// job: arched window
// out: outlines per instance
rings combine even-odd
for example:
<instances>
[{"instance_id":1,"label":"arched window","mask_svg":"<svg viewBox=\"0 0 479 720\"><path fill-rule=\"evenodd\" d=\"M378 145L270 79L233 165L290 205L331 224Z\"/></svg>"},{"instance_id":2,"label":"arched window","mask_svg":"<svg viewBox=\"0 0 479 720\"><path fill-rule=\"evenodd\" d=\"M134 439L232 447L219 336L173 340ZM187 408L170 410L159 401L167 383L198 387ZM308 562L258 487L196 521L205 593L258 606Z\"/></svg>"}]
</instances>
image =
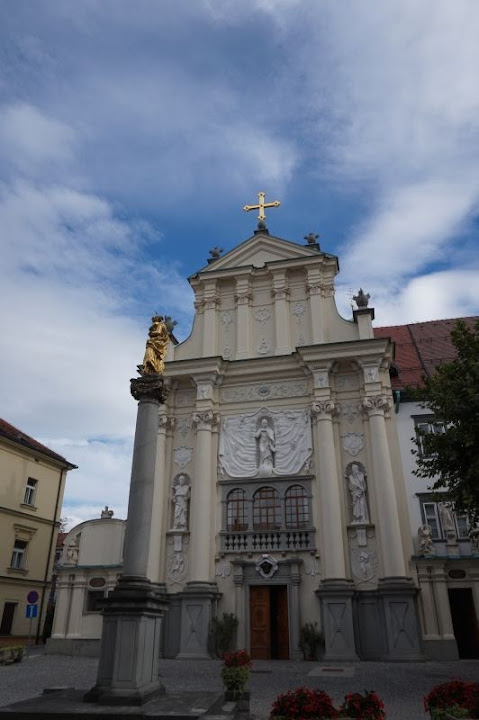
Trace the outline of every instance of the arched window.
<instances>
[{"instance_id":1,"label":"arched window","mask_svg":"<svg viewBox=\"0 0 479 720\"><path fill-rule=\"evenodd\" d=\"M241 489L235 489L228 493L227 500L227 529L231 531L242 531L247 530L247 519L246 508L245 491Z\"/></svg>"},{"instance_id":2,"label":"arched window","mask_svg":"<svg viewBox=\"0 0 479 720\"><path fill-rule=\"evenodd\" d=\"M288 488L285 495L285 509L286 527L289 529L301 529L309 526L309 510L307 493L303 487L299 485L295 485Z\"/></svg>"},{"instance_id":3,"label":"arched window","mask_svg":"<svg viewBox=\"0 0 479 720\"><path fill-rule=\"evenodd\" d=\"M277 530L281 529L281 505L278 492L273 487L262 487L254 494L253 503L253 524L255 530Z\"/></svg>"}]
</instances>

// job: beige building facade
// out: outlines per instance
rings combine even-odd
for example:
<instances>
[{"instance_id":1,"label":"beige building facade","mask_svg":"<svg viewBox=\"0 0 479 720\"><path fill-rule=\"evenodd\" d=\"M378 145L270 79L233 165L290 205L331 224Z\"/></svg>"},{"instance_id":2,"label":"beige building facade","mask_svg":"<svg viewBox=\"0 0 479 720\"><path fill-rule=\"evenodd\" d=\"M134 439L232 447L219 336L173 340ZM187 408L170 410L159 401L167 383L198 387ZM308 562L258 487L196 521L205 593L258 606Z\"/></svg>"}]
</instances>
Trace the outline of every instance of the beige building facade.
<instances>
[{"instance_id":1,"label":"beige building facade","mask_svg":"<svg viewBox=\"0 0 479 720\"><path fill-rule=\"evenodd\" d=\"M0 640L11 636L27 637L32 626L34 639L40 638L47 607L63 496L67 472L76 467L62 457L5 421L0 419L0 471L2 478L0 485ZM38 592L38 616L31 622L24 616L29 591Z\"/></svg>"},{"instance_id":2,"label":"beige building facade","mask_svg":"<svg viewBox=\"0 0 479 720\"><path fill-rule=\"evenodd\" d=\"M298 658L301 626L315 621L325 634L325 658L335 660L362 658L408 659L421 656L415 582L411 581L409 563L413 551L389 374L393 347L387 338L374 339L372 327L373 310L363 302L350 321L339 316L334 299L335 277L339 270L337 257L322 252L313 235L302 245L271 236L262 224L253 236L191 277L196 311L191 337L170 349L165 375L171 391L160 411L157 448L154 520L151 530L148 577L163 586L169 605L164 631L164 654L170 657L205 658L211 615L233 612L239 620L237 643L257 658Z\"/></svg>"}]
</instances>

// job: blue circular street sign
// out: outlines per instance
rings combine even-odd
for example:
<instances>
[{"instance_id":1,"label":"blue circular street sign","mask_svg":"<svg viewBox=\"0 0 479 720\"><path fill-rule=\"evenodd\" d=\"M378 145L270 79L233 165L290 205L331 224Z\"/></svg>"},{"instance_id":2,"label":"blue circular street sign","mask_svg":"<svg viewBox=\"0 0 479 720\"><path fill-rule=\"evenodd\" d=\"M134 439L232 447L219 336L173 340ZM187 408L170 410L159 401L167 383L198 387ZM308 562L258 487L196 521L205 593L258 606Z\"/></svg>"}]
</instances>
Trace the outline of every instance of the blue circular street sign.
<instances>
[{"instance_id":1,"label":"blue circular street sign","mask_svg":"<svg viewBox=\"0 0 479 720\"><path fill-rule=\"evenodd\" d=\"M27 596L27 600L29 604L35 604L38 602L39 596L38 592L35 590L33 590L29 592Z\"/></svg>"}]
</instances>

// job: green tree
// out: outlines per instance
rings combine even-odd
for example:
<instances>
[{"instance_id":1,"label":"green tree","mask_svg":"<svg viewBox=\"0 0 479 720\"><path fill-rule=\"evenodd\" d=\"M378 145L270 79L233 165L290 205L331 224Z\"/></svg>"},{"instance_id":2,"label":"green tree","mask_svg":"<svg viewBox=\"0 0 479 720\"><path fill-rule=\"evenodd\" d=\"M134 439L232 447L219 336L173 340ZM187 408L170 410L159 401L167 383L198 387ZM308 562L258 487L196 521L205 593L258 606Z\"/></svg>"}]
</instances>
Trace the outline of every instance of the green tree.
<instances>
[{"instance_id":1,"label":"green tree","mask_svg":"<svg viewBox=\"0 0 479 720\"><path fill-rule=\"evenodd\" d=\"M423 408L428 410L445 425L445 433L431 434L421 433L416 440L417 449L412 451L418 461L415 473L419 477L433 479L432 490L446 490L450 499L455 502L457 511L468 515L471 525L479 520L479 320L471 328L462 321L458 321L451 332L451 339L457 354L456 359L451 362L440 364L432 375L424 379L423 386L415 390L413 394ZM420 453L421 444L428 452Z\"/></svg>"}]
</instances>

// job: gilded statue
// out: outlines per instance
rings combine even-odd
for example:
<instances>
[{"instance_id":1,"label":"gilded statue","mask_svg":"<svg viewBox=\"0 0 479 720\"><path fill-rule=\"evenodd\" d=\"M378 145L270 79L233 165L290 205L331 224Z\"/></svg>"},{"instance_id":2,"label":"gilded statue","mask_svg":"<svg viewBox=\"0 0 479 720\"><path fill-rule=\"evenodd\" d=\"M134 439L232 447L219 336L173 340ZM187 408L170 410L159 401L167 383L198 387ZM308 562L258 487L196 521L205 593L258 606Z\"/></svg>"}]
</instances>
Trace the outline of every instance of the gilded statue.
<instances>
[{"instance_id":1,"label":"gilded statue","mask_svg":"<svg viewBox=\"0 0 479 720\"><path fill-rule=\"evenodd\" d=\"M167 327L163 317L159 315L152 317L152 324L149 329L149 336L147 340L145 353L142 366L138 366L141 375L145 375L162 374L164 370L164 361L170 339Z\"/></svg>"}]
</instances>

